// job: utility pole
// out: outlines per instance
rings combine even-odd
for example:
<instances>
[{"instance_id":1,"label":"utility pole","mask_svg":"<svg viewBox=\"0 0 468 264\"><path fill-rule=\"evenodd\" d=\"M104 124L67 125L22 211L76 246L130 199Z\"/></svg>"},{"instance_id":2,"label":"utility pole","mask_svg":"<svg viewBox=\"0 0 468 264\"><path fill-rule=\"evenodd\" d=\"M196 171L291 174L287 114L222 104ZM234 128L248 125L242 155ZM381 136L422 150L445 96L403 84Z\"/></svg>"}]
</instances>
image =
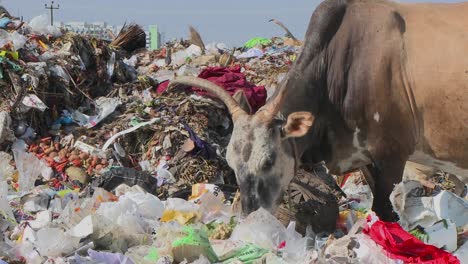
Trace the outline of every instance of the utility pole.
<instances>
[{"instance_id":1,"label":"utility pole","mask_svg":"<svg viewBox=\"0 0 468 264\"><path fill-rule=\"evenodd\" d=\"M45 9L49 9L50 10L51 22L51 26L53 26L54 19L53 14L54 10L58 10L60 7L60 5L54 6L54 1L51 1L51 5L49 7L46 3L45 5Z\"/></svg>"}]
</instances>

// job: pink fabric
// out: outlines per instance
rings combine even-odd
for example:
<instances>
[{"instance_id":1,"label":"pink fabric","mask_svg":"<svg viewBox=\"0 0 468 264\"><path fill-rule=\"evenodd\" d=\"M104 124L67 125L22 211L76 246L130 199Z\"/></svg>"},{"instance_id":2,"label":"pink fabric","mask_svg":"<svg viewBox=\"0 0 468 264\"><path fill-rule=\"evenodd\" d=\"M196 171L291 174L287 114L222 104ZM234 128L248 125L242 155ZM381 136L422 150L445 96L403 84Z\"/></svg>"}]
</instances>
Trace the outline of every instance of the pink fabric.
<instances>
[{"instance_id":1,"label":"pink fabric","mask_svg":"<svg viewBox=\"0 0 468 264\"><path fill-rule=\"evenodd\" d=\"M382 246L387 252L391 258L401 260L407 263L441 264L459 264L460 262L456 257L449 253L434 246L425 244L407 232L397 223L389 223L381 221L377 221L371 227L367 227L362 231L366 234L378 244Z\"/></svg>"},{"instance_id":2,"label":"pink fabric","mask_svg":"<svg viewBox=\"0 0 468 264\"><path fill-rule=\"evenodd\" d=\"M256 86L248 82L245 76L241 71L241 66L235 66L233 67L208 67L201 72L198 77L208 80L224 88L229 94L234 95L234 93L240 89L243 90L253 110L256 111L265 104L267 95L266 90L264 86ZM168 82L162 82L157 88L157 92L161 93L167 89ZM200 95L208 96L208 93L196 87L191 87L190 89Z\"/></svg>"}]
</instances>

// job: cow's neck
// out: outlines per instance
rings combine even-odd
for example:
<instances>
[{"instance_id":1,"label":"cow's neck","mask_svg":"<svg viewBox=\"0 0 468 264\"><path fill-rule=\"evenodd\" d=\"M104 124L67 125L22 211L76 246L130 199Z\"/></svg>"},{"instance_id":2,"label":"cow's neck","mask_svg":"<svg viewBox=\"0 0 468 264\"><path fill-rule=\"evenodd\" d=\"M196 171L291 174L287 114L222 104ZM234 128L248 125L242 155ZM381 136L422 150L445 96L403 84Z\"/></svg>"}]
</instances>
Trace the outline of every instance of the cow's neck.
<instances>
[{"instance_id":1,"label":"cow's neck","mask_svg":"<svg viewBox=\"0 0 468 264\"><path fill-rule=\"evenodd\" d=\"M312 113L315 117L314 125L306 136L294 139L300 161L308 165L313 165L324 160L328 164L332 164L335 159L336 149L341 147L348 146L352 141L353 133L346 126L341 116L332 106L328 97L328 93L325 79L320 79L326 77L325 61L323 56L316 56L314 61L299 61L294 65L280 89L286 89L284 94L285 98L280 111L281 115L286 118L290 113L298 111L307 111Z\"/></svg>"}]
</instances>

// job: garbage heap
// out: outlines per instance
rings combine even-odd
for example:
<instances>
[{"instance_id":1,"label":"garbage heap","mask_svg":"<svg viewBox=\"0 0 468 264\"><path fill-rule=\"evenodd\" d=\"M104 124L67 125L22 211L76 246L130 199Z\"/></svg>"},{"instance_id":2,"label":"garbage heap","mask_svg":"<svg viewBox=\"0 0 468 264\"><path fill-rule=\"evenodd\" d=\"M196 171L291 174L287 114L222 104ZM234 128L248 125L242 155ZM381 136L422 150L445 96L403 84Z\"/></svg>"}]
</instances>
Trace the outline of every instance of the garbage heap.
<instances>
[{"instance_id":1,"label":"garbage heap","mask_svg":"<svg viewBox=\"0 0 468 264\"><path fill-rule=\"evenodd\" d=\"M293 182L276 217L261 209L244 218L239 213L238 195L235 177L224 158L232 126L227 110L219 101L193 86L167 90L168 82L177 76L197 76L215 82L232 94L243 91L253 112L263 105L285 75L301 49L301 42L293 38L252 38L243 47L231 49L221 43L203 44L200 35L192 28L189 40L174 41L155 51L145 50L145 32L137 25L128 25L110 42L68 32L49 26L44 15L25 23L5 14L0 21L0 84L1 88L0 141L0 263L345 263L395 263L400 260L423 263L430 260L453 263L466 258L466 237L467 205L462 192L455 194L453 185L441 180L430 185L432 191L409 180L396 187L394 200L395 210L400 213L401 224L380 222L371 210L372 194L360 171L332 179L325 168L302 171ZM411 206L416 198L423 201L416 213ZM456 211L446 210L447 204L457 204ZM333 193L337 183L345 193ZM455 253L458 258L439 248Z\"/></svg>"}]
</instances>

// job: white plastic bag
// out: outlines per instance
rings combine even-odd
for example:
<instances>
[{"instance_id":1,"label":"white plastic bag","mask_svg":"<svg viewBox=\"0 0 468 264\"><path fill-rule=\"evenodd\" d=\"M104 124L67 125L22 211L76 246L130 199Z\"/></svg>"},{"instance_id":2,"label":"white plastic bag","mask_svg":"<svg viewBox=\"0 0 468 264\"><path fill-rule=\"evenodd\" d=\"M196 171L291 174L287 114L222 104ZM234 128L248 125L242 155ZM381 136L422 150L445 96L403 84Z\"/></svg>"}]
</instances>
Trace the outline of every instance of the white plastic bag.
<instances>
[{"instance_id":1,"label":"white plastic bag","mask_svg":"<svg viewBox=\"0 0 468 264\"><path fill-rule=\"evenodd\" d=\"M128 59L124 58L126 59L123 59L123 62L128 65L134 67L135 67L138 61L138 59L137 55L134 55Z\"/></svg>"},{"instance_id":2,"label":"white plastic bag","mask_svg":"<svg viewBox=\"0 0 468 264\"><path fill-rule=\"evenodd\" d=\"M278 245L283 241L285 237L286 229L279 220L268 212L266 209L261 208L246 217L243 221L238 224L233 231L229 240L249 242L254 244L262 248L273 250L276 250Z\"/></svg>"},{"instance_id":3,"label":"white plastic bag","mask_svg":"<svg viewBox=\"0 0 468 264\"><path fill-rule=\"evenodd\" d=\"M468 223L468 202L454 194L448 191L442 191L434 196L425 196L424 186L418 181L406 181L396 185L390 197L394 210L400 217L400 223L403 228L407 230L411 229L418 225L426 228L431 226L443 219L448 219L455 223L457 227L462 227Z\"/></svg>"},{"instance_id":4,"label":"white plastic bag","mask_svg":"<svg viewBox=\"0 0 468 264\"><path fill-rule=\"evenodd\" d=\"M200 47L196 45L193 44L191 45L185 50L187 53L189 57L191 57L200 56L202 53L202 51Z\"/></svg>"},{"instance_id":5,"label":"white plastic bag","mask_svg":"<svg viewBox=\"0 0 468 264\"><path fill-rule=\"evenodd\" d=\"M14 221L15 218L12 211L11 207L7 198L8 192L8 185L5 181L1 180L0 181L0 211L2 212L2 216L4 213L9 219L7 220L12 221Z\"/></svg>"},{"instance_id":6,"label":"white plastic bag","mask_svg":"<svg viewBox=\"0 0 468 264\"><path fill-rule=\"evenodd\" d=\"M184 50L183 50L176 52L172 54L171 60L171 64L175 66L180 66L184 64L185 64L185 62L186 58L190 57L188 53Z\"/></svg>"},{"instance_id":7,"label":"white plastic bag","mask_svg":"<svg viewBox=\"0 0 468 264\"><path fill-rule=\"evenodd\" d=\"M200 71L200 69L198 69L195 67L189 64L186 64L179 68L178 72L177 70L177 75L180 76L195 76L195 77L199 75Z\"/></svg>"},{"instance_id":8,"label":"white plastic bag","mask_svg":"<svg viewBox=\"0 0 468 264\"><path fill-rule=\"evenodd\" d=\"M42 112L46 110L48 107L34 94L28 94L23 98L22 103L25 106L29 108L33 108L37 109Z\"/></svg>"},{"instance_id":9,"label":"white plastic bag","mask_svg":"<svg viewBox=\"0 0 468 264\"><path fill-rule=\"evenodd\" d=\"M54 37L58 37L62 35L60 30L59 28L55 26L51 26L49 21L48 16L43 14L39 16L35 17L30 21L29 25L34 33L43 35L47 35L49 34L53 36Z\"/></svg>"},{"instance_id":10,"label":"white plastic bag","mask_svg":"<svg viewBox=\"0 0 468 264\"><path fill-rule=\"evenodd\" d=\"M162 217L163 212L164 208L163 203L155 196L151 194L147 193L140 193L134 192L136 193L127 193L119 198L119 200L124 201L128 199L132 201L136 204L138 208L138 212L145 218L149 220L156 220Z\"/></svg>"},{"instance_id":11,"label":"white plastic bag","mask_svg":"<svg viewBox=\"0 0 468 264\"><path fill-rule=\"evenodd\" d=\"M5 152L0 152L0 182L7 179L7 178L12 176L15 171L14 167L10 165L11 160L13 159L11 155Z\"/></svg>"},{"instance_id":12,"label":"white plastic bag","mask_svg":"<svg viewBox=\"0 0 468 264\"><path fill-rule=\"evenodd\" d=\"M254 57L261 58L264 54L264 52L260 49L256 48L252 48L240 54L241 55L235 56L239 59L244 58L256 58Z\"/></svg>"},{"instance_id":13,"label":"white plastic bag","mask_svg":"<svg viewBox=\"0 0 468 264\"><path fill-rule=\"evenodd\" d=\"M9 113L5 111L1 111L0 114L0 143L2 143L6 141L13 141L15 138L13 130L11 129L12 125L12 120Z\"/></svg>"},{"instance_id":14,"label":"white plastic bag","mask_svg":"<svg viewBox=\"0 0 468 264\"><path fill-rule=\"evenodd\" d=\"M27 38L23 35L22 35L17 32L15 30L12 34L11 32L9 37L12 42L13 42L13 46L15 50L18 50L24 47L25 43L27 42Z\"/></svg>"},{"instance_id":15,"label":"white plastic bag","mask_svg":"<svg viewBox=\"0 0 468 264\"><path fill-rule=\"evenodd\" d=\"M14 50L18 50L24 47L25 43L27 42L27 38L24 36L15 31L11 33L5 30L1 29L0 29L0 48L4 46L9 43L13 43Z\"/></svg>"},{"instance_id":16,"label":"white plastic bag","mask_svg":"<svg viewBox=\"0 0 468 264\"><path fill-rule=\"evenodd\" d=\"M58 257L72 253L74 249L78 247L79 243L79 238L74 238L66 234L62 229L56 228L45 228L37 231L37 240L35 244L38 250L42 256Z\"/></svg>"},{"instance_id":17,"label":"white plastic bag","mask_svg":"<svg viewBox=\"0 0 468 264\"><path fill-rule=\"evenodd\" d=\"M49 180L53 173L52 168L48 167L46 163L40 160L32 154L26 152L26 143L22 140L18 140L13 143L12 149L14 156L17 169L19 173L19 189L22 193L28 191L34 187L34 182L40 174L44 179Z\"/></svg>"},{"instance_id":18,"label":"white plastic bag","mask_svg":"<svg viewBox=\"0 0 468 264\"><path fill-rule=\"evenodd\" d=\"M76 122L81 126L88 128L92 128L102 121L108 116L113 113L118 106L122 104L122 103L119 97L114 98L100 97L95 102L98 110L98 114L94 116L88 116L84 114L77 110L72 113L72 119Z\"/></svg>"}]
</instances>

